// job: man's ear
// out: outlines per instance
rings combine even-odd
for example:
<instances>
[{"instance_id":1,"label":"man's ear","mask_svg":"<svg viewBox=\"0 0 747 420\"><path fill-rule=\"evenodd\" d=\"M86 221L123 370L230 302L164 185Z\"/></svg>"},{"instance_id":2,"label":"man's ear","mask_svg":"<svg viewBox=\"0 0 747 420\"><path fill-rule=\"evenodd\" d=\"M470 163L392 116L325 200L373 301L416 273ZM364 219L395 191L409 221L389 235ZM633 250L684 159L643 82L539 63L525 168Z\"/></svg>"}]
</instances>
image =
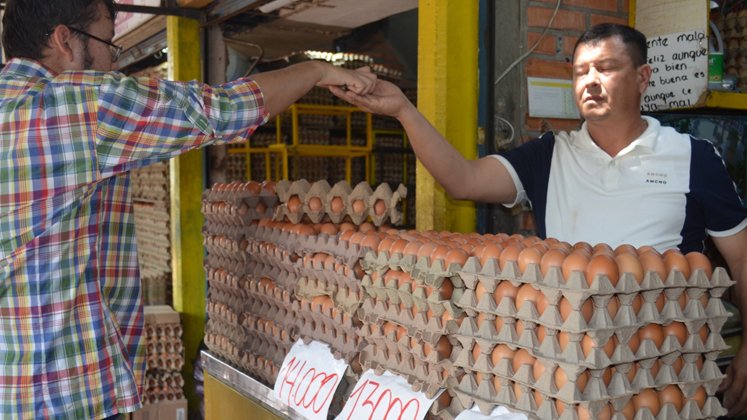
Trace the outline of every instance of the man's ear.
<instances>
[{"instance_id":1,"label":"man's ear","mask_svg":"<svg viewBox=\"0 0 747 420\"><path fill-rule=\"evenodd\" d=\"M70 62L74 61L74 52L71 43L73 42L74 34L66 25L59 25L54 28L49 37L48 45L51 55L52 55L59 60L65 62Z\"/></svg>"},{"instance_id":2,"label":"man's ear","mask_svg":"<svg viewBox=\"0 0 747 420\"><path fill-rule=\"evenodd\" d=\"M652 73L652 67L648 64L644 64L638 68L638 85L640 94L643 94L648 87L649 83Z\"/></svg>"}]
</instances>

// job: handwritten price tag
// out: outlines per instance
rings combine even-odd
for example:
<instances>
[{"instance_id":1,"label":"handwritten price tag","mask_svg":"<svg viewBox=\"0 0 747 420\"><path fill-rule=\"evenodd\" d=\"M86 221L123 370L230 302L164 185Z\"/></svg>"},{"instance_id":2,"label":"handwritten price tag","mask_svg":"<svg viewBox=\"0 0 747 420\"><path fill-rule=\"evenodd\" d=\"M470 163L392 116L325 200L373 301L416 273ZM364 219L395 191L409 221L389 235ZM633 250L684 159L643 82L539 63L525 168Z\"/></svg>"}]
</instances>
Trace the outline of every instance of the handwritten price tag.
<instances>
[{"instance_id":1,"label":"handwritten price tag","mask_svg":"<svg viewBox=\"0 0 747 420\"><path fill-rule=\"evenodd\" d=\"M274 394L277 399L285 403L307 418L325 420L335 392L348 365L343 361L334 358L327 344L313 341L306 345L300 339L292 348L284 360L274 387Z\"/></svg>"},{"instance_id":2,"label":"handwritten price tag","mask_svg":"<svg viewBox=\"0 0 747 420\"><path fill-rule=\"evenodd\" d=\"M364 419L375 420L395 419L400 420L422 420L437 397L429 399L421 392L414 392L404 378L386 371L380 376L375 374L373 370L368 370L361 377L351 394L342 411L336 420L360 420Z\"/></svg>"}]
</instances>

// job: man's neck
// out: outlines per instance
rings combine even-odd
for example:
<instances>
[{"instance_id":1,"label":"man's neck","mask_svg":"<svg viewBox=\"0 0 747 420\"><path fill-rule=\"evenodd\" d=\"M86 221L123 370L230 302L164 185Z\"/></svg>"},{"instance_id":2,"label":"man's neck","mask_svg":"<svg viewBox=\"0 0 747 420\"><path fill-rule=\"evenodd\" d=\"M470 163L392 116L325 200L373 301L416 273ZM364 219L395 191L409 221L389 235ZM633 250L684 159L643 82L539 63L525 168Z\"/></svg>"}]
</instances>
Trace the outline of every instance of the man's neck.
<instances>
[{"instance_id":1,"label":"man's neck","mask_svg":"<svg viewBox=\"0 0 747 420\"><path fill-rule=\"evenodd\" d=\"M587 121L587 127L589 134L594 142L611 157L615 157L622 150L639 137L641 136L648 126L647 121L638 115L622 121L612 121L608 120L602 121Z\"/></svg>"}]
</instances>

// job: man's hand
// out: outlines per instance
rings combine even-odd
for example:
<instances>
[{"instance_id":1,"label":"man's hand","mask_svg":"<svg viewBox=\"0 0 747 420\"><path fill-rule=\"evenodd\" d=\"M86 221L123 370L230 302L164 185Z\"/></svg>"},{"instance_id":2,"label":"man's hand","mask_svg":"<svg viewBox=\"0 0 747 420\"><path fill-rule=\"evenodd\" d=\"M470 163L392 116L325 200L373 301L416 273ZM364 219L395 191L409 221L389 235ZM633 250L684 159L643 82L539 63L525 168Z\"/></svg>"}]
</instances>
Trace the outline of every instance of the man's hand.
<instances>
[{"instance_id":1,"label":"man's hand","mask_svg":"<svg viewBox=\"0 0 747 420\"><path fill-rule=\"evenodd\" d=\"M337 87L339 90L343 85L346 90L359 95L366 95L371 93L374 89L377 83L377 76L371 71L369 67L362 67L353 71L329 65L325 65L323 69L320 79L316 86L328 88Z\"/></svg>"},{"instance_id":2,"label":"man's hand","mask_svg":"<svg viewBox=\"0 0 747 420\"><path fill-rule=\"evenodd\" d=\"M741 346L739 350L726 371L726 377L719 387L719 392L724 392L724 405L728 412L728 416L739 416L747 414L747 340L743 337Z\"/></svg>"},{"instance_id":3,"label":"man's hand","mask_svg":"<svg viewBox=\"0 0 747 420\"><path fill-rule=\"evenodd\" d=\"M344 90L336 86L329 86L330 91L338 97L368 112L386 115L399 119L408 110L415 110L414 106L407 98L398 87L387 81L380 80L376 82L373 91L368 94L360 94L349 88Z\"/></svg>"}]
</instances>

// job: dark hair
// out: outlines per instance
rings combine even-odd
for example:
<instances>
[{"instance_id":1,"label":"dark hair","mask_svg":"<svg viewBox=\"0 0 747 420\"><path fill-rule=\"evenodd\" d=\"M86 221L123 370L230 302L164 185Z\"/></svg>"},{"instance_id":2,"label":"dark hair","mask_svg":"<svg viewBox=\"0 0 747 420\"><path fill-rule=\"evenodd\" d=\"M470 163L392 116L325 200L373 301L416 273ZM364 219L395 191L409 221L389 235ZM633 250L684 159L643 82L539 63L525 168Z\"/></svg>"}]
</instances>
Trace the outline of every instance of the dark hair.
<instances>
[{"instance_id":1,"label":"dark hair","mask_svg":"<svg viewBox=\"0 0 747 420\"><path fill-rule=\"evenodd\" d=\"M639 31L628 26L612 23L602 23L594 26L583 33L574 46L573 55L574 59L577 48L582 44L595 44L602 40L616 36L620 37L626 47L628 54L636 67L647 63L647 43L645 35Z\"/></svg>"},{"instance_id":2,"label":"dark hair","mask_svg":"<svg viewBox=\"0 0 747 420\"><path fill-rule=\"evenodd\" d=\"M98 4L104 4L111 18L115 19L116 11L114 0L7 0L3 18L2 41L7 57L22 57L37 60L43 59L42 51L48 46L49 33L59 25L64 25L78 28L84 30L98 18Z\"/></svg>"}]
</instances>

